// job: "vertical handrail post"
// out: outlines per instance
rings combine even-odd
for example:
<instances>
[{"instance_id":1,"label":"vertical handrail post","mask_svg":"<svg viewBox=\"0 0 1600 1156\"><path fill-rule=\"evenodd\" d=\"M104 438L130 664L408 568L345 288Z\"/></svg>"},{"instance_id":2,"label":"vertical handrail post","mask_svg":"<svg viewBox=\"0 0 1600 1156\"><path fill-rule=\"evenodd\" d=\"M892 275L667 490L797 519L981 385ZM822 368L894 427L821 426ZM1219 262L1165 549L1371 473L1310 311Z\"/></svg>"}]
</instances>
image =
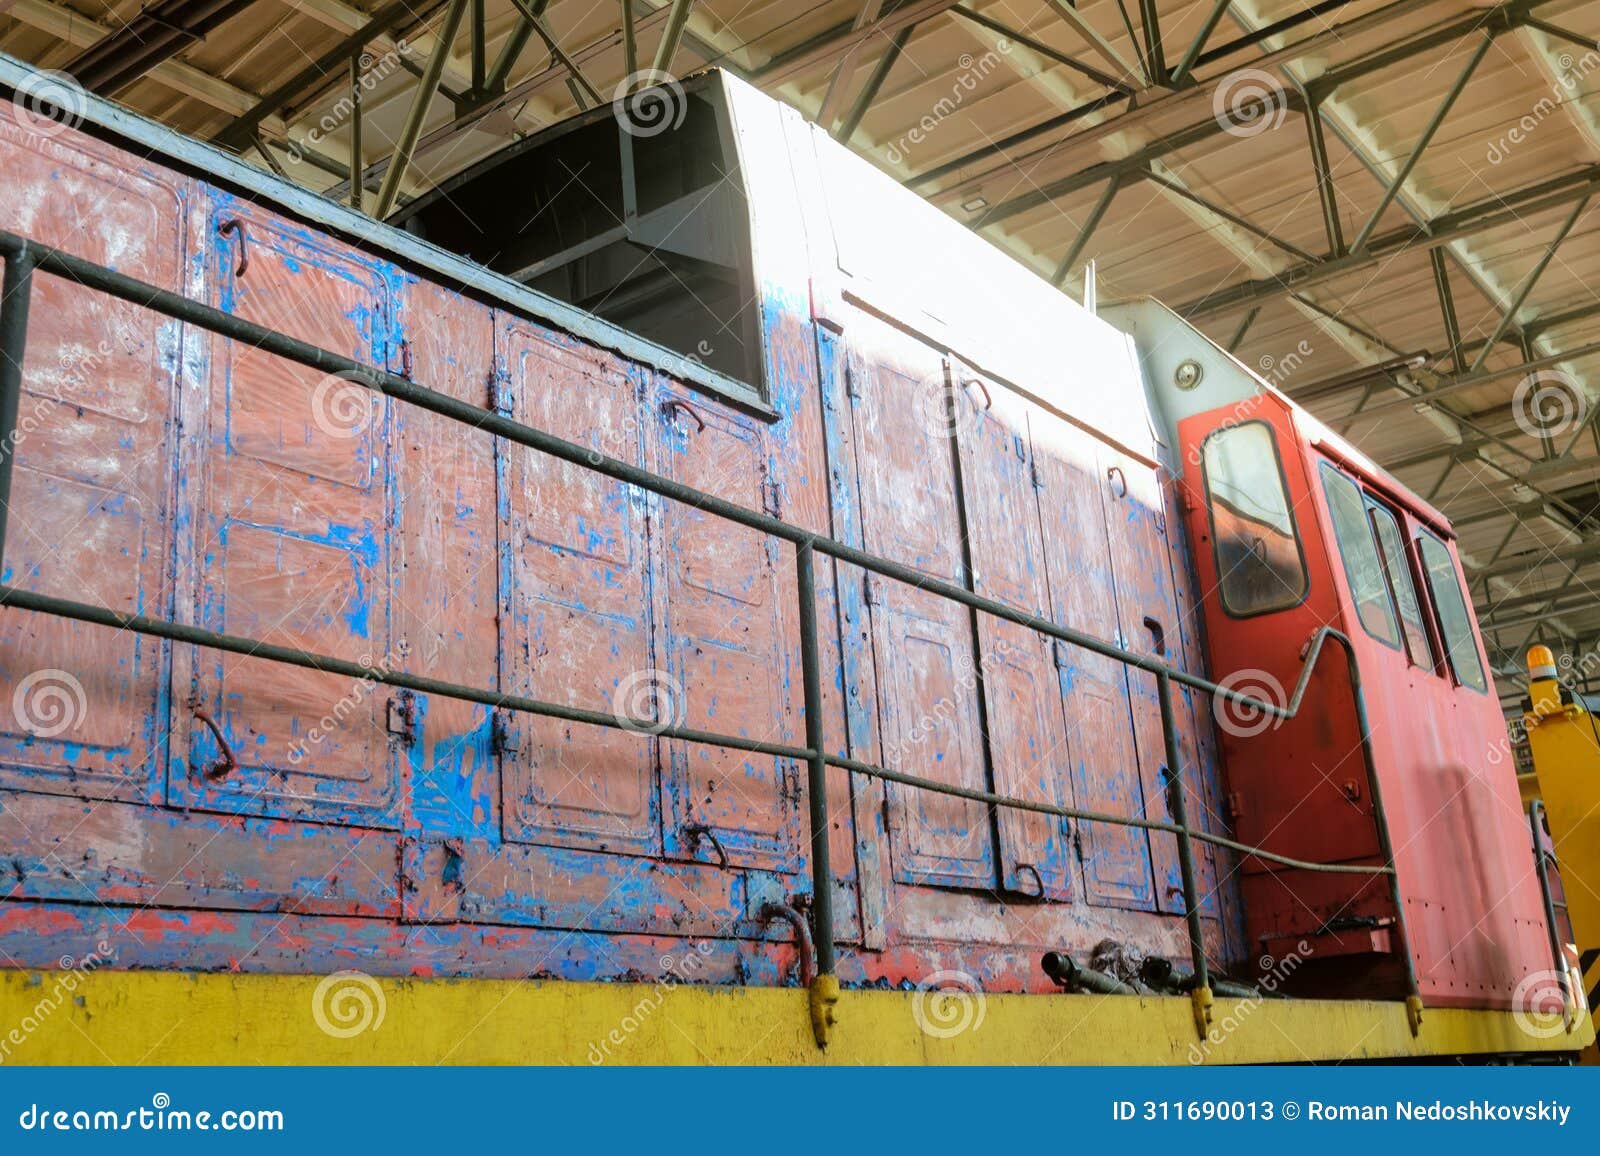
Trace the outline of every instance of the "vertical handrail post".
<instances>
[{"instance_id":1,"label":"vertical handrail post","mask_svg":"<svg viewBox=\"0 0 1600 1156\"><path fill-rule=\"evenodd\" d=\"M1535 798L1529 803L1528 814L1538 877L1555 973L1558 979L1562 996L1564 1025L1569 1035L1576 1025L1576 1003L1556 922L1555 907L1547 860L1543 845L1541 817L1543 810L1542 799Z\"/></svg>"},{"instance_id":2,"label":"vertical handrail post","mask_svg":"<svg viewBox=\"0 0 1600 1156\"><path fill-rule=\"evenodd\" d=\"M24 246L7 254L0 300L0 439L0 525L0 575L4 574L5 544L14 460L17 449L17 431L32 284L33 258Z\"/></svg>"},{"instance_id":3,"label":"vertical handrail post","mask_svg":"<svg viewBox=\"0 0 1600 1156\"><path fill-rule=\"evenodd\" d=\"M809 992L813 1033L820 1048L827 1045L839 996L836 961L826 761L817 620L814 542L808 537L796 543L796 563L808 776L809 834L814 893L812 905L815 927L816 972Z\"/></svg>"},{"instance_id":4,"label":"vertical handrail post","mask_svg":"<svg viewBox=\"0 0 1600 1156\"><path fill-rule=\"evenodd\" d=\"M1171 675L1164 669L1156 673L1167 770L1167 785L1172 821L1181 829L1177 837L1182 887L1193 974L1192 998L1196 1028L1201 1038L1206 1038L1210 1027L1213 997L1204 945L1203 927L1195 876L1193 845L1188 821L1186 795L1176 726Z\"/></svg>"}]
</instances>

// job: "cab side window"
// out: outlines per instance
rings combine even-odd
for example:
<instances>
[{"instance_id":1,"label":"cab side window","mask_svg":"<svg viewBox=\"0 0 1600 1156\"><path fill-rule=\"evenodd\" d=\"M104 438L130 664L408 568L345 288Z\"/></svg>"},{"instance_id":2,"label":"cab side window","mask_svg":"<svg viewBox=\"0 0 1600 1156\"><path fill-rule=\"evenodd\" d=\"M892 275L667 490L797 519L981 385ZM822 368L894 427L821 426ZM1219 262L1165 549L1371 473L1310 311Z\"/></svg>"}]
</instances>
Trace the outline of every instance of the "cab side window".
<instances>
[{"instance_id":1,"label":"cab side window","mask_svg":"<svg viewBox=\"0 0 1600 1156\"><path fill-rule=\"evenodd\" d=\"M1487 680L1480 658L1471 616L1464 598L1449 549L1437 538L1425 532L1417 538L1420 558L1436 612L1446 655L1457 680L1463 685L1480 692L1487 692Z\"/></svg>"},{"instance_id":2,"label":"cab side window","mask_svg":"<svg viewBox=\"0 0 1600 1156\"><path fill-rule=\"evenodd\" d=\"M1404 546L1404 538L1394 514L1386 507L1369 500L1371 523L1377 539L1391 593L1398 610L1408 655L1414 664L1430 671L1436 671L1436 666L1411 568Z\"/></svg>"},{"instance_id":3,"label":"cab side window","mask_svg":"<svg viewBox=\"0 0 1600 1156\"><path fill-rule=\"evenodd\" d=\"M1338 549L1359 619L1368 633L1378 640L1396 649L1401 648L1399 627L1384 566L1367 513L1367 503L1359 484L1325 462L1322 467L1323 481Z\"/></svg>"},{"instance_id":4,"label":"cab side window","mask_svg":"<svg viewBox=\"0 0 1600 1156\"><path fill-rule=\"evenodd\" d=\"M1308 581L1294 519L1291 511L1273 430L1265 422L1253 421L1217 429L1206 437L1201 453L1221 602L1226 612L1235 617L1246 617L1299 605L1308 591Z\"/></svg>"}]
</instances>

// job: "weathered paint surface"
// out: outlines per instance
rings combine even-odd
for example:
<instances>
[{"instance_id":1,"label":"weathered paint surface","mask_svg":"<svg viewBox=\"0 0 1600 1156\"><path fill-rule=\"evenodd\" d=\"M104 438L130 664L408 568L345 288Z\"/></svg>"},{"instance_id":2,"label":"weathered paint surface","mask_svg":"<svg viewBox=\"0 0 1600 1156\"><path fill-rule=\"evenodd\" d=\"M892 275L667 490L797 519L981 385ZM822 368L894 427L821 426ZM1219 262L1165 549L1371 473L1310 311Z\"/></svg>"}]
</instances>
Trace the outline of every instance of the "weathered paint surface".
<instances>
[{"instance_id":1,"label":"weathered paint surface","mask_svg":"<svg viewBox=\"0 0 1600 1156\"><path fill-rule=\"evenodd\" d=\"M811 900L804 775L787 761L659 739L650 724L668 722L793 743L804 733L793 549L695 510L130 309L101 317L44 278L30 343L28 397L52 398L51 366L87 339L74 326L119 336L90 398L20 448L16 506L94 528L42 550L14 520L6 580L437 677L628 715L634 732L588 728L176 647L0 613L0 691L48 665L83 680L87 711L66 739L0 734L0 847L16 866L0 890L0 952L36 967L109 936L118 967L312 973L353 966L381 976L648 978L693 942L712 984L783 985L799 976L790 930L763 908ZM669 375L424 279L356 243L72 132L48 142L6 137L0 225L108 263L491 410L1096 635L1202 669L1199 598L1134 366L1104 323L1072 313L1070 380L1004 382L910 313L891 325L847 263L800 118L751 94L736 103L762 308L768 415L754 415ZM1167 818L1165 755L1151 676L968 611L919 589L828 562L817 570L826 746L950 783L1134 816ZM937 970L962 971L991 991L1046 990L1041 951L1087 953L1103 939L1179 960L1187 949L1173 837L1020 814L830 770L829 833L845 984L912 987ZM1212 830L1231 825L1207 702L1177 702L1190 816ZM1247 954L1230 924L1242 901L1233 866L1200 849L1207 950L1224 965ZM1316 859L1318 831L1275 842L1259 811L1247 835ZM1311 718L1344 716L1338 686L1319 674ZM1274 914L1284 901L1254 876L1249 898ZM101 198L116 229L78 226Z\"/></svg>"}]
</instances>

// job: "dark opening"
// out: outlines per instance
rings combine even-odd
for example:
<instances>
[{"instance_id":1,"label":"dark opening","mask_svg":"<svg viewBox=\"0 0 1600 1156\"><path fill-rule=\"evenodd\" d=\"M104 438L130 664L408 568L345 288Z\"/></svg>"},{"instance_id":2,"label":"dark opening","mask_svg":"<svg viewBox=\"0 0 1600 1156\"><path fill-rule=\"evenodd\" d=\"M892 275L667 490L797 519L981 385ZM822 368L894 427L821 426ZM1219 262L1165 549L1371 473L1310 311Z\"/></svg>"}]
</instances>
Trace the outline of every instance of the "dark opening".
<instances>
[{"instance_id":1,"label":"dark opening","mask_svg":"<svg viewBox=\"0 0 1600 1156\"><path fill-rule=\"evenodd\" d=\"M734 378L764 398L758 304L750 251L749 214L730 120L717 78L708 75L681 87L673 83L635 93L630 99L590 111L502 150L401 209L390 220L409 231Z\"/></svg>"}]
</instances>

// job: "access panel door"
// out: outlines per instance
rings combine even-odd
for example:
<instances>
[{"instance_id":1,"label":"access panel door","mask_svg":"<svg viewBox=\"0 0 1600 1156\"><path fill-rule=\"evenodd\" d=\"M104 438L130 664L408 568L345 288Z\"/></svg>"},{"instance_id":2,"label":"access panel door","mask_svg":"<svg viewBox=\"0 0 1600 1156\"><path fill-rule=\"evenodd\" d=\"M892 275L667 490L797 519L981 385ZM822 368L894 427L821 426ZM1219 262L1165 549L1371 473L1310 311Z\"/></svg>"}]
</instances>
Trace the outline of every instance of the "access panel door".
<instances>
[{"instance_id":1,"label":"access panel door","mask_svg":"<svg viewBox=\"0 0 1600 1156\"><path fill-rule=\"evenodd\" d=\"M1097 439L1061 418L1033 406L1029 414L1030 437L1038 475L1038 496L1053 616L1061 624L1109 642L1122 642L1122 633L1106 516L1105 482ZM1120 661L1059 641L1053 645L1077 805L1085 809L1130 817L1144 817L1146 801L1130 704L1128 670ZM1088 902L1097 905L1153 911L1155 896L1148 833L1141 828L1087 822L1078 824L1077 843Z\"/></svg>"},{"instance_id":2,"label":"access panel door","mask_svg":"<svg viewBox=\"0 0 1600 1156\"><path fill-rule=\"evenodd\" d=\"M393 628L391 541L399 515L390 500L397 416L387 399L348 380L299 367L251 346L219 339L211 343L208 406L197 418L202 450L192 487L196 617L207 628L394 670L405 660L406 645ZM215 651L185 648L175 669L174 744L169 790L176 803L260 814L300 816L378 826L398 825L398 758L415 716L415 703L383 685ZM383 268L351 252L293 232L276 221L224 210L213 221L211 264L222 309L371 365L385 365L391 344L391 288Z\"/></svg>"},{"instance_id":3,"label":"access panel door","mask_svg":"<svg viewBox=\"0 0 1600 1156\"><path fill-rule=\"evenodd\" d=\"M647 505L643 491L534 450L500 442L501 544L505 597L502 613L502 670L510 692L640 720L631 732L516 713L501 720L506 839L644 853L659 846L653 724L671 721L672 696L658 694L665 682L652 659ZM643 459L642 384L598 351L563 342L527 322L513 319L501 329L502 410L533 427L593 448L597 454L639 464Z\"/></svg>"},{"instance_id":4,"label":"access panel door","mask_svg":"<svg viewBox=\"0 0 1600 1156\"><path fill-rule=\"evenodd\" d=\"M1168 556L1167 519L1163 490L1156 469L1126 454L1101 446L1099 457L1118 612L1128 650L1167 660L1181 659L1181 633ZM1155 675L1129 667L1128 675L1146 818L1171 822L1167 792L1168 772L1157 682ZM1184 908L1176 837L1168 833L1149 833L1158 909L1176 913ZM1174 713L1179 732L1180 757L1192 766L1195 756L1193 729L1184 703L1174 687Z\"/></svg>"},{"instance_id":5,"label":"access panel door","mask_svg":"<svg viewBox=\"0 0 1600 1156\"><path fill-rule=\"evenodd\" d=\"M661 562L658 607L664 668L657 676L657 695L672 723L762 741L793 743L800 683L794 630L792 558L779 567L778 541L689 505L663 498L657 503ZM783 872L800 872L800 769L795 761L707 745L663 740L666 851L682 857L729 862ZM763 426L661 378L654 394L649 423L654 432L655 469L666 477L749 509L776 511L777 496L768 471Z\"/></svg>"},{"instance_id":6,"label":"access panel door","mask_svg":"<svg viewBox=\"0 0 1600 1156\"><path fill-rule=\"evenodd\" d=\"M174 372L182 327L160 315L47 274L35 273L16 433L0 452L15 455L2 580L20 588L155 617L170 614L171 591L166 579L173 489ZM166 679L163 644L157 639L15 610L0 611L0 786L145 802L160 793L161 774L156 754L164 727ZM0 148L6 156L0 227L122 269L170 291L183 290L183 196L178 181L136 171L129 157L79 137L57 140L28 133L11 118L0 116Z\"/></svg>"},{"instance_id":7,"label":"access panel door","mask_svg":"<svg viewBox=\"0 0 1600 1156\"><path fill-rule=\"evenodd\" d=\"M954 411L943 361L924 347L866 324L857 328L876 355L851 364L849 386L865 549L955 583L962 581L961 524L956 478ZM879 692L881 745L887 765L927 778L980 790L987 789L971 614L966 607L891 580L867 576ZM995 885L993 828L985 805L900 785L888 785L891 854L897 882L985 888Z\"/></svg>"},{"instance_id":8,"label":"access panel door","mask_svg":"<svg viewBox=\"0 0 1600 1156\"><path fill-rule=\"evenodd\" d=\"M1030 613L1048 617L1050 601L1025 403L1012 392L955 366L952 414L960 455L964 515L975 592ZM1056 806L1071 806L1071 762L1049 639L1033 630L984 613L978 613L979 664L993 778L996 792ZM1063 818L1002 808L997 813L1003 884L1008 891L1066 902L1074 896L1071 822Z\"/></svg>"}]
</instances>

